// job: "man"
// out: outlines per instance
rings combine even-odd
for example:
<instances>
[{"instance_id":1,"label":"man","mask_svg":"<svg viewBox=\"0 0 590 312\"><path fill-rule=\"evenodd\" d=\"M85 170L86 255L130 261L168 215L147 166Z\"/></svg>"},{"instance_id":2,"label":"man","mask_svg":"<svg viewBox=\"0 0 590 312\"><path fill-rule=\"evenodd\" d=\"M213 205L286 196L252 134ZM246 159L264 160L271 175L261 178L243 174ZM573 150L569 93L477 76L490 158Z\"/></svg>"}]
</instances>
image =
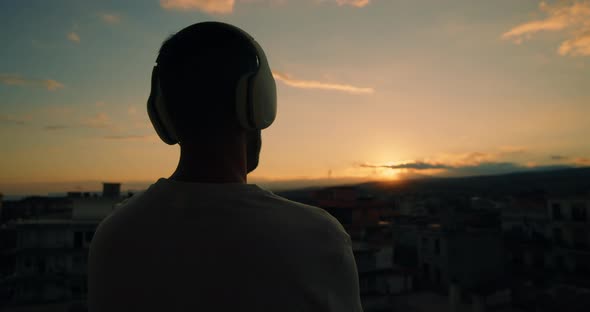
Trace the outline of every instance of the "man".
<instances>
[{"instance_id":1,"label":"man","mask_svg":"<svg viewBox=\"0 0 590 312\"><path fill-rule=\"evenodd\" d=\"M146 311L361 311L357 271L351 248L350 238L338 221L323 210L287 200L247 182L247 174L257 167L261 143L260 130L269 126L274 120L276 111L276 87L264 53L258 44L242 30L224 23L206 22L189 26L163 42L152 77L152 89L148 104L148 113L158 135L168 144L180 144L181 153L177 169L168 179L162 178L143 192L126 201L101 223L94 237L89 256L88 303L90 312Z\"/></svg>"}]
</instances>

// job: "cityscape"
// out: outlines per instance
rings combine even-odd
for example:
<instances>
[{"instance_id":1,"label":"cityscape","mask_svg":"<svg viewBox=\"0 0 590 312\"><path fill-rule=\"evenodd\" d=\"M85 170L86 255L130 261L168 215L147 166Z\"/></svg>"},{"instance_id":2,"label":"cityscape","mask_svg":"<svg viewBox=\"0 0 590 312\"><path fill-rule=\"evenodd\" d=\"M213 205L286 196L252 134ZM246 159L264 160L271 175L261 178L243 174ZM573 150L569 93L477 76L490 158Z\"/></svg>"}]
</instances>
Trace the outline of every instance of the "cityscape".
<instances>
[{"instance_id":1,"label":"cityscape","mask_svg":"<svg viewBox=\"0 0 590 312\"><path fill-rule=\"evenodd\" d=\"M342 223L352 239L352 246L358 270L361 299L364 311L586 311L590 303L590 167L546 172L445 179L408 181L399 185L381 182L352 185L315 187L277 192L281 196L325 209ZM3 201L0 211L0 240L1 244L0 299L2 311L85 311L87 254L96 226L125 199L135 195L131 192L123 192L124 186L119 183L103 183L102 192L69 192L61 196L35 196ZM496 183L504 187L491 188Z\"/></svg>"}]
</instances>

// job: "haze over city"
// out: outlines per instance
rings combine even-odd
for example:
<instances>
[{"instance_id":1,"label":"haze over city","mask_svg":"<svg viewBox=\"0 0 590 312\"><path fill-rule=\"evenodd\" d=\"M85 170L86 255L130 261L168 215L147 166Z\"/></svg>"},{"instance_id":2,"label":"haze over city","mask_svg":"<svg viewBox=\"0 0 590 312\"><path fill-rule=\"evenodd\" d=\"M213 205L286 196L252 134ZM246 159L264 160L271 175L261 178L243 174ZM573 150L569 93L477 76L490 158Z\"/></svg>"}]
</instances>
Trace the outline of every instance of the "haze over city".
<instances>
[{"instance_id":1,"label":"haze over city","mask_svg":"<svg viewBox=\"0 0 590 312\"><path fill-rule=\"evenodd\" d=\"M249 31L265 49L277 82L279 103L277 121L264 132L260 166L249 179L253 182L395 180L421 176L465 176L590 165L590 145L586 143L590 130L590 69L590 1L501 1L257 0L215 1L192 0L147 1L5 1L0 4L3 45L0 55L0 137L2 144L0 167L0 191L11 195L66 191L76 186L91 191L95 181L146 182L169 176L175 168L180 149L163 144L154 133L145 110L151 72L161 41L187 25L206 20L226 21Z\"/></svg>"}]
</instances>

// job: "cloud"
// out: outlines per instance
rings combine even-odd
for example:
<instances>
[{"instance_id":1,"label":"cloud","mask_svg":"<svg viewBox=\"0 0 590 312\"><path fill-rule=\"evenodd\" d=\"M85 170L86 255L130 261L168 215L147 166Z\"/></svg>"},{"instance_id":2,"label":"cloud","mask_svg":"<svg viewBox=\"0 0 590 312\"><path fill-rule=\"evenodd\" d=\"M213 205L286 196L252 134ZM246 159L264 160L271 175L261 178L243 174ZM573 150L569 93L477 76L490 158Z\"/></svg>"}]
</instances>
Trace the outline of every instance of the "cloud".
<instances>
[{"instance_id":1,"label":"cloud","mask_svg":"<svg viewBox=\"0 0 590 312\"><path fill-rule=\"evenodd\" d=\"M40 82L47 90L52 91L62 88L63 88L63 84L55 80L50 80L41 80Z\"/></svg>"},{"instance_id":2,"label":"cloud","mask_svg":"<svg viewBox=\"0 0 590 312\"><path fill-rule=\"evenodd\" d=\"M509 146L507 147L501 147L496 151L487 153L475 152L460 154L442 154L437 157L426 160L416 160L397 163L372 164L364 163L357 163L353 166L357 168L369 168L375 170L377 174L381 173L386 173L388 169L395 170L396 176L413 177L418 177L427 175L457 177L463 176L488 175L501 174L515 172L538 171L580 167L581 166L590 166L590 158L586 157L573 157L561 155L550 155L549 157L552 162L537 163L529 161L533 155L530 150L524 147L519 147Z\"/></svg>"},{"instance_id":3,"label":"cloud","mask_svg":"<svg viewBox=\"0 0 590 312\"><path fill-rule=\"evenodd\" d=\"M115 13L99 13L98 15L102 21L108 24L116 24L120 23L121 19L121 17L119 14Z\"/></svg>"},{"instance_id":4,"label":"cloud","mask_svg":"<svg viewBox=\"0 0 590 312\"><path fill-rule=\"evenodd\" d=\"M590 158L584 157L578 157L574 159L574 163L578 165L585 166L590 166Z\"/></svg>"},{"instance_id":5,"label":"cloud","mask_svg":"<svg viewBox=\"0 0 590 312\"><path fill-rule=\"evenodd\" d=\"M558 53L563 56L567 55L578 56L590 56L590 30L580 34L574 38L563 41L558 50Z\"/></svg>"},{"instance_id":6,"label":"cloud","mask_svg":"<svg viewBox=\"0 0 590 312\"><path fill-rule=\"evenodd\" d=\"M0 83L7 85L22 86L41 87L46 89L50 91L54 91L62 88L65 86L63 84L55 80L49 79L43 79L25 78L19 75L13 74L0 74Z\"/></svg>"},{"instance_id":7,"label":"cloud","mask_svg":"<svg viewBox=\"0 0 590 312\"><path fill-rule=\"evenodd\" d=\"M129 106L127 111L128 113L128 115L133 116L137 115L138 111L136 107L132 106Z\"/></svg>"},{"instance_id":8,"label":"cloud","mask_svg":"<svg viewBox=\"0 0 590 312\"><path fill-rule=\"evenodd\" d=\"M439 163L433 163L417 161L418 162L413 162L403 163L395 165L379 165L365 164L361 164L360 167L367 168L378 168L399 169L410 169L417 170L440 169L449 169L453 167Z\"/></svg>"},{"instance_id":9,"label":"cloud","mask_svg":"<svg viewBox=\"0 0 590 312\"><path fill-rule=\"evenodd\" d=\"M336 3L340 6L347 5L359 8L367 6L369 3L370 5L370 0L336 0Z\"/></svg>"},{"instance_id":10,"label":"cloud","mask_svg":"<svg viewBox=\"0 0 590 312\"><path fill-rule=\"evenodd\" d=\"M287 85L295 88L310 89L329 90L349 93L352 94L372 94L376 91L372 88L364 87L358 87L350 85L324 82L312 80L301 80L293 78L286 74L279 72L273 72L273 77Z\"/></svg>"},{"instance_id":11,"label":"cloud","mask_svg":"<svg viewBox=\"0 0 590 312\"><path fill-rule=\"evenodd\" d=\"M551 160L560 161L566 161L574 165L581 166L590 166L590 158L586 157L572 157L560 155L553 155L549 157Z\"/></svg>"},{"instance_id":12,"label":"cloud","mask_svg":"<svg viewBox=\"0 0 590 312\"><path fill-rule=\"evenodd\" d=\"M519 160L521 161L530 157L529 151L526 147L518 146L505 146L499 147L496 151L488 152L474 152L459 154L446 154L440 155L436 159L441 163L449 164L455 167L476 165L482 163L495 163L507 160L514 161Z\"/></svg>"},{"instance_id":13,"label":"cloud","mask_svg":"<svg viewBox=\"0 0 590 312\"><path fill-rule=\"evenodd\" d=\"M544 13L545 18L531 21L517 25L508 31L502 34L501 38L505 40L512 40L514 43L519 44L528 39L532 38L535 33L546 31L561 32L565 32L568 39L562 42L557 51L560 55L564 56L568 55L575 56L590 56L590 1L565 0L567 1L560 1L553 5L541 2L538 9Z\"/></svg>"},{"instance_id":14,"label":"cloud","mask_svg":"<svg viewBox=\"0 0 590 312\"><path fill-rule=\"evenodd\" d=\"M212 14L228 14L233 12L235 1L233 0L160 0L160 4L162 8L169 10L186 11L193 11L197 10Z\"/></svg>"},{"instance_id":15,"label":"cloud","mask_svg":"<svg viewBox=\"0 0 590 312\"><path fill-rule=\"evenodd\" d=\"M105 113L99 113L94 116L83 120L80 124L85 127L94 128L106 128L110 126L112 124L109 116Z\"/></svg>"},{"instance_id":16,"label":"cloud","mask_svg":"<svg viewBox=\"0 0 590 312\"><path fill-rule=\"evenodd\" d=\"M0 114L0 123L6 123L10 124L23 125L27 123L27 122L31 120L31 116L18 117L13 115L7 114Z\"/></svg>"},{"instance_id":17,"label":"cloud","mask_svg":"<svg viewBox=\"0 0 590 312\"><path fill-rule=\"evenodd\" d=\"M485 175L501 174L522 171L526 171L536 168L512 162L485 162L473 165L453 167L448 171L447 176L462 176Z\"/></svg>"},{"instance_id":18,"label":"cloud","mask_svg":"<svg viewBox=\"0 0 590 312\"><path fill-rule=\"evenodd\" d=\"M110 135L102 137L107 140L130 141L147 140L152 140L157 138L157 136L155 135Z\"/></svg>"},{"instance_id":19,"label":"cloud","mask_svg":"<svg viewBox=\"0 0 590 312\"><path fill-rule=\"evenodd\" d=\"M61 130L66 129L71 127L64 125L47 125L42 129L50 131Z\"/></svg>"},{"instance_id":20,"label":"cloud","mask_svg":"<svg viewBox=\"0 0 590 312\"><path fill-rule=\"evenodd\" d=\"M567 156L559 155L551 155L550 158L552 160L565 160L569 158Z\"/></svg>"},{"instance_id":21,"label":"cloud","mask_svg":"<svg viewBox=\"0 0 590 312\"><path fill-rule=\"evenodd\" d=\"M71 32L67 34L67 39L73 42L79 43L80 42L80 38L78 34L75 32Z\"/></svg>"},{"instance_id":22,"label":"cloud","mask_svg":"<svg viewBox=\"0 0 590 312\"><path fill-rule=\"evenodd\" d=\"M272 4L283 4L287 2L287 0L160 0L160 6L165 9L179 11L200 11L211 14L229 14L233 13L236 3L250 4L255 3L266 2ZM317 3L325 3L323 2L335 3L340 6L350 6L358 8L362 8L370 4L370 0L312 0Z\"/></svg>"},{"instance_id":23,"label":"cloud","mask_svg":"<svg viewBox=\"0 0 590 312\"><path fill-rule=\"evenodd\" d=\"M503 156L512 156L524 154L528 152L529 151L527 147L521 146L503 146L499 147L499 154Z\"/></svg>"},{"instance_id":24,"label":"cloud","mask_svg":"<svg viewBox=\"0 0 590 312\"><path fill-rule=\"evenodd\" d=\"M76 123L66 124L52 124L44 126L43 129L47 131L55 131L67 129L84 128L93 128L98 129L111 128L112 124L110 117L105 113L99 113L95 115L84 119L83 119Z\"/></svg>"},{"instance_id":25,"label":"cloud","mask_svg":"<svg viewBox=\"0 0 590 312\"><path fill-rule=\"evenodd\" d=\"M541 171L545 170L569 168L581 165L584 165L584 160L590 165L590 159L581 159L583 160L573 164L564 164L545 166L540 166L532 164L522 164L514 162L499 162L489 161L473 164L462 165L428 162L412 162L395 165L373 165L361 164L360 167L365 168L404 169L407 171L402 173L409 177L428 176L417 172L426 172L430 174L438 176L455 177L470 176L503 174L516 172L535 171Z\"/></svg>"},{"instance_id":26,"label":"cloud","mask_svg":"<svg viewBox=\"0 0 590 312\"><path fill-rule=\"evenodd\" d=\"M497 158L496 154L488 153L476 152L472 152L462 155L456 156L457 160L456 159L455 163L464 165L473 164L492 161L492 160Z\"/></svg>"}]
</instances>

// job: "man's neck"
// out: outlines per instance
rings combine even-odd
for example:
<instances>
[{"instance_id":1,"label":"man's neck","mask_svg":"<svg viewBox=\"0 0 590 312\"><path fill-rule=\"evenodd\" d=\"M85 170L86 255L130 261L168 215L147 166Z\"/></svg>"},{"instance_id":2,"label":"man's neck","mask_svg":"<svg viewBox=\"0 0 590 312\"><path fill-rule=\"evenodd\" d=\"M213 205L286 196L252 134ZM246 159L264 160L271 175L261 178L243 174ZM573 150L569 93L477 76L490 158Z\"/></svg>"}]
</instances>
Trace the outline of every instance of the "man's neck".
<instances>
[{"instance_id":1,"label":"man's neck","mask_svg":"<svg viewBox=\"0 0 590 312\"><path fill-rule=\"evenodd\" d=\"M223 142L215 142L208 144L195 145L191 144L185 144L181 145L181 153L179 162L176 170L169 178L173 180L188 182L209 183L247 183L246 155L245 146L239 142L228 142L221 140Z\"/></svg>"}]
</instances>

